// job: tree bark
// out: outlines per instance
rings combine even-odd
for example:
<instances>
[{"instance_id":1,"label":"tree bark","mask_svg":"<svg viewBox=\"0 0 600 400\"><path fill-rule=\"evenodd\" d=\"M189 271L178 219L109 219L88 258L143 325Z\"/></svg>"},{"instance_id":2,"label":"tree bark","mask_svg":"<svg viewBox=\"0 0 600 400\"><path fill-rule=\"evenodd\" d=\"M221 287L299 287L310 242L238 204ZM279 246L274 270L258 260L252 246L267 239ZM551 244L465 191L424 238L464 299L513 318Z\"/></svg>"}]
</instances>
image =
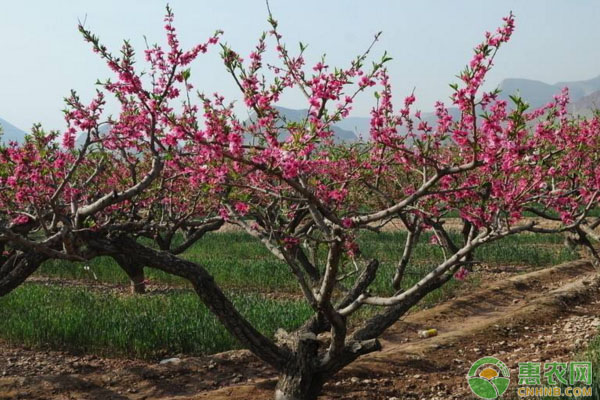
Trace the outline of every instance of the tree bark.
<instances>
[{"instance_id":1,"label":"tree bark","mask_svg":"<svg viewBox=\"0 0 600 400\"><path fill-rule=\"evenodd\" d=\"M302 333L298 337L295 343L295 350L293 356L284 367L277 384L275 394L275 400L316 400L321 391L326 380L325 376L317 371L319 363L318 351L319 345L316 335L309 333Z\"/></svg>"},{"instance_id":2,"label":"tree bark","mask_svg":"<svg viewBox=\"0 0 600 400\"><path fill-rule=\"evenodd\" d=\"M131 294L144 294L146 290L144 268L143 264L136 260L134 255L133 257L120 254L118 255L114 255L113 258L126 273L130 280Z\"/></svg>"},{"instance_id":3,"label":"tree bark","mask_svg":"<svg viewBox=\"0 0 600 400\"><path fill-rule=\"evenodd\" d=\"M295 369L280 376L275 391L275 400L316 400L321 392L325 381L319 374L315 374L309 371Z\"/></svg>"},{"instance_id":4,"label":"tree bark","mask_svg":"<svg viewBox=\"0 0 600 400\"><path fill-rule=\"evenodd\" d=\"M182 277L190 281L201 300L235 338L258 357L275 368L279 373L279 380L276 388L275 399L282 400L316 400L327 380L337 372L360 356L381 349L380 343L375 339L345 341L343 347L334 352L329 351L322 354L318 351L324 343L320 342L315 334L304 330L290 335L284 335L285 341L276 343L256 330L236 309L214 281L213 277L199 264L178 258L168 252L155 250L145 246L126 236L109 238L96 237L87 241L89 249L96 253L114 257L123 254L133 254L139 263ZM373 273L376 269L377 262L372 262L368 270ZM365 283L371 281L371 273L366 273Z\"/></svg>"},{"instance_id":5,"label":"tree bark","mask_svg":"<svg viewBox=\"0 0 600 400\"><path fill-rule=\"evenodd\" d=\"M392 280L392 286L396 291L400 290L405 271L408 265L411 258L412 252L418 241L420 236L421 228L417 228L413 230L409 230L407 236L403 254L401 259L397 266L396 271Z\"/></svg>"},{"instance_id":6,"label":"tree bark","mask_svg":"<svg viewBox=\"0 0 600 400\"><path fill-rule=\"evenodd\" d=\"M0 267L0 296L3 296L9 293L21 284L38 269L41 264L48 259L48 256L37 252L32 251L30 252L18 253L8 258Z\"/></svg>"},{"instance_id":7,"label":"tree bark","mask_svg":"<svg viewBox=\"0 0 600 400\"><path fill-rule=\"evenodd\" d=\"M189 231L188 235L185 238L184 242L175 248L171 248L171 244L169 241L169 247L162 250L166 250L174 254L179 254L185 251L203 237L206 233L218 230L223 226L225 221L221 219L217 219L219 220L210 221L203 224Z\"/></svg>"},{"instance_id":8,"label":"tree bark","mask_svg":"<svg viewBox=\"0 0 600 400\"><path fill-rule=\"evenodd\" d=\"M294 254L302 267L312 281L314 283L318 283L321 277L319 270L315 267L313 263L311 263L305 253L299 245L297 245L294 250Z\"/></svg>"},{"instance_id":9,"label":"tree bark","mask_svg":"<svg viewBox=\"0 0 600 400\"><path fill-rule=\"evenodd\" d=\"M279 330L275 335L278 343L291 351L291 356L286 362L280 372L275 394L275 400L315 400L321 392L324 384L339 371L356 360L360 356L381 350L381 343L376 339L361 341L349 341L337 352L332 353L331 350L321 354L318 347L324 344L319 341L314 333L303 331L298 331L288 335L285 331Z\"/></svg>"}]
</instances>

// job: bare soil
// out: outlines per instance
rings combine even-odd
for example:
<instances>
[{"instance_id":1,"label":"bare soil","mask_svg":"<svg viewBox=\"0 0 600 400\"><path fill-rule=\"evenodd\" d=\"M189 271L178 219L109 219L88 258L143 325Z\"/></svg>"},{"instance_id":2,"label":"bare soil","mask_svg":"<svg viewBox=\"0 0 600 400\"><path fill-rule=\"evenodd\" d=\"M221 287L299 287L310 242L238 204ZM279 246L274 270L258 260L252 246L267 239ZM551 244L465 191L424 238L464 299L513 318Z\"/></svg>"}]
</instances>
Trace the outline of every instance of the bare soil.
<instances>
[{"instance_id":1,"label":"bare soil","mask_svg":"<svg viewBox=\"0 0 600 400\"><path fill-rule=\"evenodd\" d=\"M561 223L538 217L528 217L523 219L523 224L535 221L537 227L550 229L559 227ZM400 219L393 219L379 229L385 232L392 232L400 230L406 230L406 227ZM444 224L445 228L451 231L460 231L462 228L462 222L460 218L446 218ZM216 232L241 232L245 230L239 225L227 222ZM373 226L379 228L379 226L374 224Z\"/></svg>"},{"instance_id":2,"label":"bare soil","mask_svg":"<svg viewBox=\"0 0 600 400\"><path fill-rule=\"evenodd\" d=\"M483 274L484 280L480 287L435 307L410 314L387 331L382 341L384 350L364 357L338 374L326 385L322 399L472 399L465 377L468 369L474 361L483 356L495 356L507 364L513 373L512 386L516 383L517 363L527 361L572 361L597 333L600 322L600 279L590 264L584 261L577 261L546 269L522 274ZM182 361L163 365L135 360L114 359L60 352L33 350L0 342L0 399L135 399L211 399L220 400L271 399L276 380L275 373L245 351L234 351L206 357L188 357L174 354ZM436 327L440 335L425 339L419 338L417 331Z\"/></svg>"}]
</instances>

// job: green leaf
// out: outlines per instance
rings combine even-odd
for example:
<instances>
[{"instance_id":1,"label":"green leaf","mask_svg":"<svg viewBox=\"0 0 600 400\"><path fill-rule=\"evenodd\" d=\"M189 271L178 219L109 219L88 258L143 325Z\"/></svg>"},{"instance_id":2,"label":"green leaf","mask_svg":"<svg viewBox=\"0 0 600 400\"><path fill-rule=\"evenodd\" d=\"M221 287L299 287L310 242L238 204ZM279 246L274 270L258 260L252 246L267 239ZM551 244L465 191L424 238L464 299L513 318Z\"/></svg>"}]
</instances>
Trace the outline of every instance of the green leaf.
<instances>
[{"instance_id":1,"label":"green leaf","mask_svg":"<svg viewBox=\"0 0 600 400\"><path fill-rule=\"evenodd\" d=\"M499 396L494 385L484 378L474 377L469 379L468 383L472 391L478 396L485 399L495 399Z\"/></svg>"}]
</instances>

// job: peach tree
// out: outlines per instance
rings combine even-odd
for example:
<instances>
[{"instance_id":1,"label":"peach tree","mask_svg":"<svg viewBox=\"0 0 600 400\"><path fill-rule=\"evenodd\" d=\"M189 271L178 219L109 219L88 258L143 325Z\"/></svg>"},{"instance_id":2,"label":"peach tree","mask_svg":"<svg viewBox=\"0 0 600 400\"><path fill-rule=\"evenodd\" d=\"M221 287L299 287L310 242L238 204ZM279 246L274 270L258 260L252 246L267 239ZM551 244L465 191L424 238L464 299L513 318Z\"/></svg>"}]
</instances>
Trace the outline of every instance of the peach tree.
<instances>
[{"instance_id":1,"label":"peach tree","mask_svg":"<svg viewBox=\"0 0 600 400\"><path fill-rule=\"evenodd\" d=\"M287 49L275 19L269 18L270 27L246 59L226 45L220 45L224 69L239 88L249 119L238 119L233 99L193 92L191 62L219 41L220 31L203 43L184 51L180 46L169 8L165 20L167 47L150 46L144 52L148 70L137 70L134 48L126 41L119 56L113 55L87 28L80 26L81 34L115 74L115 80L102 81L96 97L86 105L72 92L65 113L68 127L57 144L59 133L36 129L24 144L13 143L0 148L0 296L11 292L48 259L82 261L109 255L134 272L146 265L189 280L201 301L242 345L279 372L275 399L316 399L327 379L359 357L382 348L377 338L425 296L453 279L463 279L472 266L474 251L484 244L527 231L550 232L594 229L588 213L597 204L598 188L594 147L600 134L598 119L582 120L566 116L566 92L541 110L528 111L526 104L515 96L512 105L498 98L498 91L484 92L481 87L499 48L511 38L515 20L510 14L496 32L487 34L454 86L450 105L459 109L457 119L441 101L435 105L436 122L432 126L413 107L415 97L411 94L394 109L386 55L369 65L371 48L343 68L328 66L326 59L307 67L302 44L297 54ZM274 339L261 333L240 313L201 263L183 259L176 254L224 221L237 224L267 247L285 265L314 314L294 332L279 331ZM407 232L402 254L392 254L398 265L385 293L370 289L380 270L380 260L367 257L361 250L360 235L400 220ZM349 115L356 97L372 90L375 94L367 140L353 144L335 143L334 125ZM444 258L413 285L405 285L405 275L421 233L431 231L435 246L442 247ZM287 120L278 106L283 95L296 91L305 99L306 115L300 120ZM544 228L523 215L532 210L559 220L556 228ZM444 225L450 213L459 213L464 233L457 239ZM104 117L105 95L113 95L121 107L117 116ZM353 326L348 322L364 306L377 310ZM183 231L188 236L182 247L173 244L173 236ZM270 50L278 63L263 61ZM159 248L140 239L149 237Z\"/></svg>"}]
</instances>

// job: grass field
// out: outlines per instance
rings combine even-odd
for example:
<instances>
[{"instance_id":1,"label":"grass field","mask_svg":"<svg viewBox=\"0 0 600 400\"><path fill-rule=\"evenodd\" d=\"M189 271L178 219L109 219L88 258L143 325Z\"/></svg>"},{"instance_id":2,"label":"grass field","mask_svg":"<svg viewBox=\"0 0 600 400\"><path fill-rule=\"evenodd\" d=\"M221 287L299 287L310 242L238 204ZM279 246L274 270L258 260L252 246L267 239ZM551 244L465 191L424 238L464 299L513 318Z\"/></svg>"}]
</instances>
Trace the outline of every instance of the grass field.
<instances>
[{"instance_id":1,"label":"grass field","mask_svg":"<svg viewBox=\"0 0 600 400\"><path fill-rule=\"evenodd\" d=\"M218 352L238 347L235 341L205 308L183 280L152 269L147 269L147 277L151 282L172 287L168 290L141 296L108 293L83 286L76 287L29 283L0 300L0 337L12 342L45 347L133 357L150 358L179 353L202 354ZM243 233L210 233L183 256L205 266L226 291L234 293L233 300L243 314L265 334L270 335L279 327L289 330L298 326L311 314L308 306L300 298L298 288L286 265L275 258L258 241ZM561 235L523 235L487 245L477 251L477 259L488 265L543 267L574 259L579 256L563 247ZM402 253L404 232L390 232L381 234L369 233L360 237L361 250L366 258L378 258L382 263L378 277L372 286L376 293L388 293L392 291L390 283L398 256ZM36 275L73 280L128 285L128 278L110 258L99 258L87 265L53 261L43 265ZM439 248L429 244L430 236L424 234L414 253L414 261L407 270L404 286L412 285L444 257ZM467 282L453 281L427 296L422 305L429 306L450 297L462 285L477 285L477 274L473 274ZM265 292L277 296L264 296Z\"/></svg>"},{"instance_id":2,"label":"grass field","mask_svg":"<svg viewBox=\"0 0 600 400\"><path fill-rule=\"evenodd\" d=\"M213 353L238 348L235 341L192 292L180 292L167 295L119 296L103 293L97 293L80 288L70 288L35 285L25 285L1 301L0 314L0 336L9 341L39 346L91 353L149 358L178 353L199 354ZM233 301L240 311L259 331L271 336L277 328L291 329L299 326L310 314L309 306L302 302L266 299L252 294L232 295Z\"/></svg>"},{"instance_id":3,"label":"grass field","mask_svg":"<svg viewBox=\"0 0 600 400\"><path fill-rule=\"evenodd\" d=\"M185 253L183 257L201 264L213 275L218 283L229 288L250 288L264 291L299 292L297 285L286 265L277 259L263 246L257 240L242 232L208 234ZM560 235L522 235L507 238L501 242L490 243L477 251L477 259L488 264L528 265L534 267L543 267L574 259L578 256L561 246L563 239ZM386 232L381 234L371 233L363 234L360 239L360 248L366 259L377 258L382 264L378 279L373 286L380 292L388 290L397 259L402 252L405 236L405 232ZM96 280L103 282L127 284L128 278L113 260L107 257L95 259L87 265L70 263L63 261L50 261L43 265L38 275L71 279ZM443 254L439 247L429 244L431 235L423 235L414 252L414 262L407 274L416 277L423 276L424 270L443 260ZM149 280L176 286L186 285L183 279L152 269L147 269L147 276ZM405 283L412 284L416 279L410 280Z\"/></svg>"}]
</instances>

